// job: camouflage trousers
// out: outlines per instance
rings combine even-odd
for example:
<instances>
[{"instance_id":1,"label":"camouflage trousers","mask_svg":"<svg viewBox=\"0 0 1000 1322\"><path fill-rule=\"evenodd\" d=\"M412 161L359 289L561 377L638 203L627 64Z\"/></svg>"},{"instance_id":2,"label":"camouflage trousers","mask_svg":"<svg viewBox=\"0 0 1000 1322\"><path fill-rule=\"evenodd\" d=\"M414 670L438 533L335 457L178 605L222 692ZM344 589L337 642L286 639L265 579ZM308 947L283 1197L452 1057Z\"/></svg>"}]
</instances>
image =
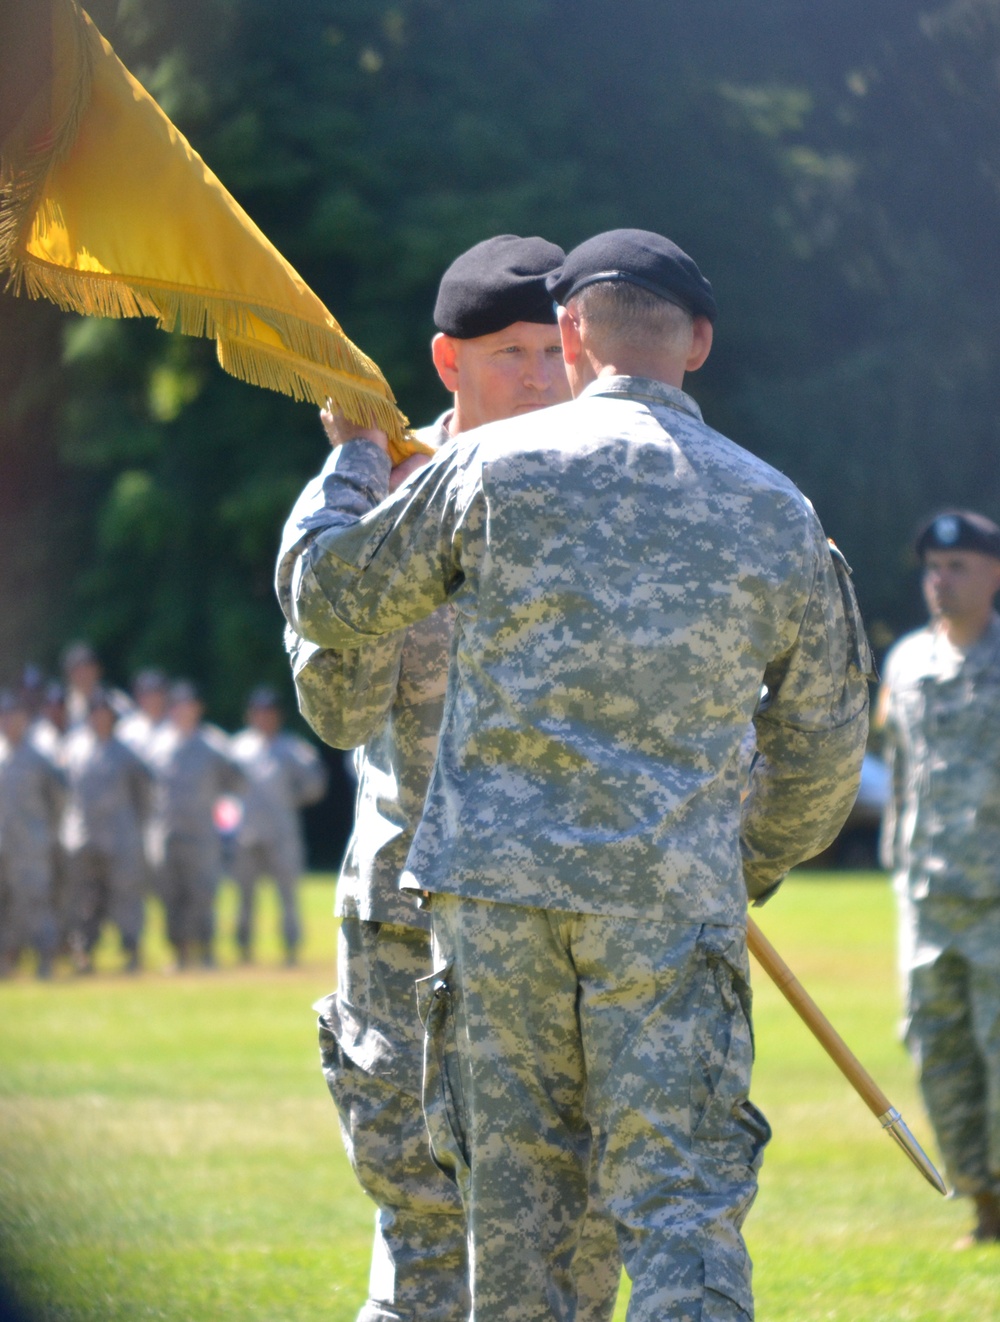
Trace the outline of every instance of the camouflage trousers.
<instances>
[{"instance_id":1,"label":"camouflage trousers","mask_svg":"<svg viewBox=\"0 0 1000 1322\"><path fill-rule=\"evenodd\" d=\"M103 922L108 919L118 927L124 949L131 951L137 950L144 926L145 912L144 895L145 861L139 848L113 852L88 845L68 854L66 859L70 886L70 925L81 941L85 952L91 952L97 944Z\"/></svg>"},{"instance_id":2,"label":"camouflage trousers","mask_svg":"<svg viewBox=\"0 0 1000 1322\"><path fill-rule=\"evenodd\" d=\"M13 961L24 948L33 948L41 958L47 959L54 953L57 940L57 926L52 894L53 870L51 860L42 857L10 858L0 854L0 958L5 964Z\"/></svg>"},{"instance_id":3,"label":"camouflage trousers","mask_svg":"<svg viewBox=\"0 0 1000 1322\"><path fill-rule=\"evenodd\" d=\"M771 1129L748 1097L753 1049L745 933L740 927L681 926L615 917L575 914L435 894L432 907L436 972L417 989L426 1026L425 1111L436 1157L455 1171L469 1220L474 1322L568 1322L578 1316L571 1265L588 1201L589 1173L595 1171L598 1196L615 1220L622 1260L633 1283L629 1322L743 1322L752 1317L751 1266L740 1230L757 1190L757 1173Z\"/></svg>"},{"instance_id":4,"label":"camouflage trousers","mask_svg":"<svg viewBox=\"0 0 1000 1322\"><path fill-rule=\"evenodd\" d=\"M286 953L294 953L301 941L301 925L298 902L298 885L303 868L302 851L297 838L237 845L231 870L240 896L236 932L237 945L248 951L253 941L255 900L258 881L265 876L272 878L278 893L282 910L282 935Z\"/></svg>"},{"instance_id":5,"label":"camouflage trousers","mask_svg":"<svg viewBox=\"0 0 1000 1322\"><path fill-rule=\"evenodd\" d=\"M958 1194L994 1193L1000 1197L1000 903L939 897L913 902L903 895L901 905L901 966L906 974L904 1039L917 1065L921 1093L940 1148L949 1181Z\"/></svg>"},{"instance_id":6,"label":"camouflage trousers","mask_svg":"<svg viewBox=\"0 0 1000 1322\"><path fill-rule=\"evenodd\" d=\"M214 938L215 926L215 902L221 867L220 847L216 839L203 839L195 837L168 836L157 876L158 889L165 908L168 940L177 949L193 941L209 947Z\"/></svg>"},{"instance_id":7,"label":"camouflage trousers","mask_svg":"<svg viewBox=\"0 0 1000 1322\"><path fill-rule=\"evenodd\" d=\"M338 1110L345 1147L360 1184L377 1205L368 1301L358 1314L358 1322L467 1322L470 1311L466 1222L456 1184L432 1160L420 1101L423 1059L423 1031L417 1015L415 982L432 968L430 933L409 926L363 922L350 917L342 919L338 951L338 990L317 1004L322 1068ZM591 1216L577 1261L581 1298L586 1302L578 1316L582 1322L608 1322L614 1309L620 1269L613 1229L606 1218Z\"/></svg>"}]
</instances>

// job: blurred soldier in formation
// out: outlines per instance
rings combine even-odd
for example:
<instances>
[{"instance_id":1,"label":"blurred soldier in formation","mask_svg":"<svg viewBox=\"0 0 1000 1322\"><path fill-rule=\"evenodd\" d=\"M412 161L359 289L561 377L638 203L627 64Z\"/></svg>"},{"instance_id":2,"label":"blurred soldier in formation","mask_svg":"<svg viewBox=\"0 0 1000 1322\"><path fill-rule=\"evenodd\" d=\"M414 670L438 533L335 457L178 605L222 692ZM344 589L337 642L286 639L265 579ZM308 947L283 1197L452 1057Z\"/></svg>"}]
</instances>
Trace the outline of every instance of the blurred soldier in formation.
<instances>
[{"instance_id":1,"label":"blurred soldier in formation","mask_svg":"<svg viewBox=\"0 0 1000 1322\"><path fill-rule=\"evenodd\" d=\"M143 761L113 734L117 715L106 692L99 687L90 693L88 721L67 737L64 760L70 791L62 832L70 878L73 952L78 972L92 972L92 955L106 918L118 926L128 973L139 970L139 946L144 923L145 860L143 850L143 826L150 807L151 775Z\"/></svg>"},{"instance_id":2,"label":"blurred soldier in formation","mask_svg":"<svg viewBox=\"0 0 1000 1322\"><path fill-rule=\"evenodd\" d=\"M65 781L61 772L27 738L32 716L25 700L14 693L0 694L0 731L4 739L0 752L0 974L12 971L22 950L30 947L36 952L38 977L49 977L58 937L53 898L54 849L65 796Z\"/></svg>"},{"instance_id":3,"label":"blurred soldier in formation","mask_svg":"<svg viewBox=\"0 0 1000 1322\"><path fill-rule=\"evenodd\" d=\"M215 901L221 870L221 846L213 815L216 800L229 793L240 793L244 778L228 756L225 742L213 728L202 724L204 707L193 685L181 681L172 687L169 698L169 719L152 740L147 759L155 777L154 808L150 831L151 852L160 894L166 910L167 935L175 953L178 969L197 963L205 967L214 966Z\"/></svg>"},{"instance_id":4,"label":"blurred soldier in formation","mask_svg":"<svg viewBox=\"0 0 1000 1322\"><path fill-rule=\"evenodd\" d=\"M162 727L167 718L169 682L164 672L156 668L147 668L138 672L133 679L132 694L135 706L120 718L115 730L115 737L141 758L145 758L149 747L158 730Z\"/></svg>"},{"instance_id":5,"label":"blurred soldier in formation","mask_svg":"<svg viewBox=\"0 0 1000 1322\"><path fill-rule=\"evenodd\" d=\"M21 689L29 692L32 720L28 734L29 741L51 762L61 768L63 764L63 745L67 727L64 687L58 682L46 682L37 667L27 667ZM57 927L57 952L68 953L71 922L68 867L61 839L57 839L53 852L53 881L52 885L53 905Z\"/></svg>"},{"instance_id":6,"label":"blurred soldier in formation","mask_svg":"<svg viewBox=\"0 0 1000 1322\"><path fill-rule=\"evenodd\" d=\"M64 686L55 680L44 686L39 708L30 728L29 736L33 744L52 761L58 763L61 753L62 742L67 730L68 721L66 709L66 696Z\"/></svg>"},{"instance_id":7,"label":"blurred soldier in formation","mask_svg":"<svg viewBox=\"0 0 1000 1322\"><path fill-rule=\"evenodd\" d=\"M131 689L135 706L120 718L115 728L115 736L148 765L151 746L157 735L167 724L170 683L164 671L152 667L141 670L134 676ZM154 869L151 862L155 847L150 836L152 821L148 818L144 833L144 855L146 862L146 890L155 893Z\"/></svg>"},{"instance_id":8,"label":"blurred soldier in formation","mask_svg":"<svg viewBox=\"0 0 1000 1322\"><path fill-rule=\"evenodd\" d=\"M425 1111L435 1157L455 1173L468 1218L473 1315L480 1322L534 1322L578 1315L570 1254L585 1221L593 1169L633 1284L628 1316L638 1322L748 1321L753 1315L749 1260L741 1231L770 1127L748 1098L752 1057L746 901L772 892L788 869L833 839L855 797L867 730L869 652L844 560L832 551L809 503L788 479L706 426L682 383L709 355L715 306L710 287L689 257L659 234L620 229L582 243L545 282L557 312L573 401L489 426L448 445L389 498L390 461L384 432L344 426L342 451L323 473L324 510L286 583L289 620L320 645L349 651L453 604L457 618L438 753L401 884L430 896L435 972L420 983L426 1033ZM741 808L740 745L753 718L759 752Z\"/></svg>"},{"instance_id":9,"label":"blurred soldier in formation","mask_svg":"<svg viewBox=\"0 0 1000 1322\"><path fill-rule=\"evenodd\" d=\"M900 958L908 984L904 1036L917 1065L922 1092L954 1190L975 1200L976 1223L958 1246L1000 1241L1000 619L993 605L1000 585L1000 527L977 512L958 510L939 514L924 527L916 541L930 623L900 640L887 656L878 708L892 780L891 801L883 823L883 864L894 871L900 914Z\"/></svg>"},{"instance_id":10,"label":"blurred soldier in formation","mask_svg":"<svg viewBox=\"0 0 1000 1322\"><path fill-rule=\"evenodd\" d=\"M448 605L408 629L340 651L320 649L290 629L287 637L302 714L329 745L355 747L359 780L355 827L336 893L340 927L337 990L318 1005L324 1074L340 1113L345 1145L362 1185L378 1205L368 1301L357 1322L381 1322L403 1316L434 1322L465 1322L470 1308L465 1224L456 1187L431 1161L420 1103L423 1035L415 1007L414 981L432 971L429 919L398 886L421 812L438 743L455 615ZM541 239L500 236L477 245L454 261L441 280L434 314L433 364L455 404L418 436L435 449L451 438L485 423L543 409L570 397L552 303L543 279L563 259L561 249ZM578 1293L577 1322L600 1322L613 1313L621 1263L610 1220L589 1216L574 1264ZM277 590L288 618L295 617L293 575L316 530L325 526L325 487L344 453L338 449L320 476L306 488L286 525ZM416 455L392 471L390 488L427 459ZM331 443L343 439L329 414L322 415Z\"/></svg>"},{"instance_id":11,"label":"blurred soldier in formation","mask_svg":"<svg viewBox=\"0 0 1000 1322\"><path fill-rule=\"evenodd\" d=\"M62 668L66 686L66 710L68 727L73 728L86 722L88 716L90 696L102 682L102 666L94 650L87 642L75 642L66 648L62 657ZM118 716L122 716L131 709L132 704L127 695L116 689L108 688L107 693Z\"/></svg>"},{"instance_id":12,"label":"blurred soldier in formation","mask_svg":"<svg viewBox=\"0 0 1000 1322\"><path fill-rule=\"evenodd\" d=\"M233 874L239 890L240 902L236 936L243 962L251 961L254 931L254 901L257 881L266 875L274 881L282 904L282 931L287 965L295 963L301 935L297 888L306 861L299 810L322 799L326 789L328 775L314 746L283 730L283 715L276 691L262 686L249 695L246 714L247 728L232 738L231 755L243 773L246 784L242 797L243 813L236 835Z\"/></svg>"},{"instance_id":13,"label":"blurred soldier in formation","mask_svg":"<svg viewBox=\"0 0 1000 1322\"><path fill-rule=\"evenodd\" d=\"M19 693L24 700L29 711L33 726L39 717L44 701L46 682L44 674L38 666L32 663L28 663L23 667L19 689Z\"/></svg>"}]
</instances>

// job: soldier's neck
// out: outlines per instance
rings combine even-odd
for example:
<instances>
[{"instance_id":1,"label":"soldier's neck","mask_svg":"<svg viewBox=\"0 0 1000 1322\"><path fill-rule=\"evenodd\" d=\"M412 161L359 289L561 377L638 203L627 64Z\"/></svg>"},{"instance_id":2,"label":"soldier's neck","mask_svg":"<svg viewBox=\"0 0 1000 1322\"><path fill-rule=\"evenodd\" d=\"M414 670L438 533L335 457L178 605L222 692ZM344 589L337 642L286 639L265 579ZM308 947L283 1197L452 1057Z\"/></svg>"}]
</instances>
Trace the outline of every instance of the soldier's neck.
<instances>
[{"instance_id":1,"label":"soldier's neck","mask_svg":"<svg viewBox=\"0 0 1000 1322\"><path fill-rule=\"evenodd\" d=\"M966 652L979 641L987 631L992 615L992 608L983 614L955 617L940 617L937 623L937 627L951 645L958 651Z\"/></svg>"}]
</instances>

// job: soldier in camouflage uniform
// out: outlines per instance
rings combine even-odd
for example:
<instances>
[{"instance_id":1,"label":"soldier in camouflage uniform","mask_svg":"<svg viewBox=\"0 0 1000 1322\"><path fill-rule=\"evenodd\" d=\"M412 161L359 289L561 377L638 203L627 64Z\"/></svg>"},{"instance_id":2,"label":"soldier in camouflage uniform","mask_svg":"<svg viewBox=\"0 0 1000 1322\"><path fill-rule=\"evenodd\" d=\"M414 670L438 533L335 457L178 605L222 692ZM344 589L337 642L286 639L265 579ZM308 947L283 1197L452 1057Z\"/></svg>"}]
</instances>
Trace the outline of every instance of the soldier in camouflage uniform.
<instances>
[{"instance_id":1,"label":"soldier in camouflage uniform","mask_svg":"<svg viewBox=\"0 0 1000 1322\"><path fill-rule=\"evenodd\" d=\"M274 690L261 686L250 695L247 706L247 727L232 738L231 755L244 774L243 813L236 835L233 874L240 896L236 936L242 959L248 963L252 954L254 903L257 882L265 875L274 881L282 906L282 927L286 964L294 965L302 934L297 889L306 859L299 810L322 799L328 776L316 750L309 742L282 730L281 704Z\"/></svg>"},{"instance_id":2,"label":"soldier in camouflage uniform","mask_svg":"<svg viewBox=\"0 0 1000 1322\"><path fill-rule=\"evenodd\" d=\"M58 765L67 728L67 719L65 705L65 690L59 682L53 682L45 685L40 706L37 712L33 712L33 718L29 733L29 739L37 749L52 762Z\"/></svg>"},{"instance_id":3,"label":"soldier in camouflage uniform","mask_svg":"<svg viewBox=\"0 0 1000 1322\"><path fill-rule=\"evenodd\" d=\"M414 1317L422 1322L465 1322L470 1308L465 1224L455 1183L432 1162L420 1102L423 1044L413 984L432 970L428 915L397 887L424 800L440 727L455 612L447 604L404 630L343 649L320 649L290 630L288 635L301 711L319 735L335 747L356 747L359 788L355 828L338 885L336 910L341 917L337 990L318 1005L324 1072L341 1116L345 1144L361 1184L379 1205L368 1301L358 1322ZM566 400L568 391L552 305L543 278L562 259L562 250L541 240L502 236L477 245L454 262L441 280L435 312L434 362L443 383L454 395L454 408L417 434L434 449L473 426ZM589 1215L575 1265L579 1297L578 1322L603 1322L613 1311L621 1269L615 1237L608 1217ZM278 591L287 607L289 577L312 529L326 525L325 494L321 481L306 488L286 528ZM423 460L410 460L392 472L392 487Z\"/></svg>"},{"instance_id":4,"label":"soldier in camouflage uniform","mask_svg":"<svg viewBox=\"0 0 1000 1322\"><path fill-rule=\"evenodd\" d=\"M170 685L165 673L157 668L146 668L136 674L132 683L132 696L136 705L121 717L115 729L115 738L133 751L136 755L145 760L150 745L167 720Z\"/></svg>"},{"instance_id":5,"label":"soldier in camouflage uniform","mask_svg":"<svg viewBox=\"0 0 1000 1322\"><path fill-rule=\"evenodd\" d=\"M90 696L99 688L103 688L119 716L125 716L132 708L132 702L123 691L102 684L103 668L93 648L87 642L74 642L64 650L61 660L66 686L65 705L68 728L72 729L85 724L87 720Z\"/></svg>"},{"instance_id":6,"label":"soldier in camouflage uniform","mask_svg":"<svg viewBox=\"0 0 1000 1322\"><path fill-rule=\"evenodd\" d=\"M24 948L36 950L38 977L49 977L59 935L53 893L56 839L65 796L65 780L60 770L32 744L29 734L32 715L25 701L12 693L0 695L0 891L0 974L10 973Z\"/></svg>"},{"instance_id":7,"label":"soldier in camouflage uniform","mask_svg":"<svg viewBox=\"0 0 1000 1322\"><path fill-rule=\"evenodd\" d=\"M28 740L48 761L61 768L67 725L64 687L58 682L45 683L35 700L28 701L33 720L28 733ZM69 953L71 923L68 863L60 840L54 846L52 895L57 927L57 951Z\"/></svg>"},{"instance_id":8,"label":"soldier in camouflage uniform","mask_svg":"<svg viewBox=\"0 0 1000 1322\"><path fill-rule=\"evenodd\" d=\"M916 540L931 623L897 642L887 657L878 707L892 776L892 798L883 826L883 864L893 870L900 913L900 959L906 982L905 1040L917 1064L921 1089L954 1190L975 1200L977 1219L972 1232L960 1245L1000 1241L1000 621L993 604L1000 582L1000 527L970 510L936 516Z\"/></svg>"},{"instance_id":9,"label":"soldier in camouflage uniform","mask_svg":"<svg viewBox=\"0 0 1000 1322\"><path fill-rule=\"evenodd\" d=\"M207 968L214 965L215 901L222 865L220 840L213 817L215 803L224 794L239 793L245 782L230 757L224 735L201 722L205 709L192 685L181 681L171 688L168 722L151 741L147 760L155 776L154 807L149 835L153 863L166 913L167 934L180 969L196 962Z\"/></svg>"},{"instance_id":10,"label":"soldier in camouflage uniform","mask_svg":"<svg viewBox=\"0 0 1000 1322\"><path fill-rule=\"evenodd\" d=\"M327 513L293 568L286 603L294 626L319 644L339 649L403 627L450 602L457 616L438 756L401 884L430 894L437 972L422 984L426 1027L425 1108L437 1159L455 1170L468 1216L476 1322L534 1322L574 1316L571 1257L587 1204L590 1154L632 1284L632 1322L748 1319L752 1314L750 1266L741 1231L770 1129L748 1097L752 1049L745 931L747 898L770 894L788 869L832 840L856 794L867 729L868 648L845 563L830 548L811 507L789 480L707 427L681 381L708 356L715 304L693 261L657 234L616 230L579 246L547 283L556 300L574 401L451 441L388 500L389 461L382 433L357 429L323 474ZM741 807L740 745L753 719L759 754Z\"/></svg>"},{"instance_id":11,"label":"soldier in camouflage uniform","mask_svg":"<svg viewBox=\"0 0 1000 1322\"><path fill-rule=\"evenodd\" d=\"M146 872L142 831L150 809L152 777L144 762L113 734L118 715L105 691L99 688L90 694L88 722L70 733L65 743L64 764L71 790L61 832L70 877L71 943L79 973L92 972L92 954L106 918L113 922L119 931L128 973L139 970L139 948L145 917L144 895Z\"/></svg>"}]
</instances>

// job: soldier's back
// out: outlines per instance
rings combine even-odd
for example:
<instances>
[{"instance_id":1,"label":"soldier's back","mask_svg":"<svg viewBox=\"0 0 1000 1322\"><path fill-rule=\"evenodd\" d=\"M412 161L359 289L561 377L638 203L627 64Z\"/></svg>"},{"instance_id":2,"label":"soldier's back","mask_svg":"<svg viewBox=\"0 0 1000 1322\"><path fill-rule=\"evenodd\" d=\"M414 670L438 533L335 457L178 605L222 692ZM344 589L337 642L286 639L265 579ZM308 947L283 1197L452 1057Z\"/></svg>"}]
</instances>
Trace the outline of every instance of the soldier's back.
<instances>
[{"instance_id":1,"label":"soldier's back","mask_svg":"<svg viewBox=\"0 0 1000 1322\"><path fill-rule=\"evenodd\" d=\"M705 425L689 396L662 383L614 377L598 382L574 402L484 429L457 461L464 586L454 595L458 634L440 756L410 865L416 875L468 878L464 893L526 904L650 914L658 896L707 921L734 921L745 904L739 854L738 752L770 661L793 645L818 575L833 607L841 601L825 537L808 502L786 477ZM826 634L817 639L816 670L832 669Z\"/></svg>"}]
</instances>

